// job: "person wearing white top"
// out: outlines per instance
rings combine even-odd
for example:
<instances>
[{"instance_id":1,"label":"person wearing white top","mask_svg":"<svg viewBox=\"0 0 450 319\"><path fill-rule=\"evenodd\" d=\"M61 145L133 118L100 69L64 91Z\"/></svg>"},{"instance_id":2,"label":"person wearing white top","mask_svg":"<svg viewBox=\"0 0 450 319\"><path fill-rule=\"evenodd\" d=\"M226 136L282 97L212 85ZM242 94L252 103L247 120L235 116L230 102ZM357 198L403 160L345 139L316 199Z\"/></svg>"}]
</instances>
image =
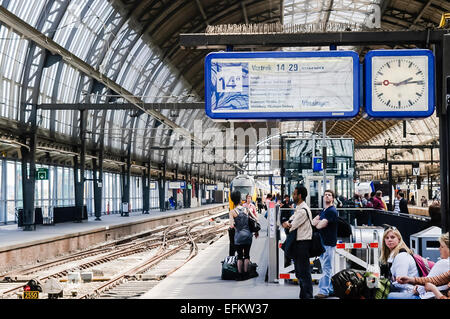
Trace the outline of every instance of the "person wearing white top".
<instances>
[{"instance_id":1,"label":"person wearing white top","mask_svg":"<svg viewBox=\"0 0 450 319\"><path fill-rule=\"evenodd\" d=\"M394 201L394 208L393 212L396 213L400 213L400 202L401 198L398 192L395 196Z\"/></svg>"},{"instance_id":2,"label":"person wearing white top","mask_svg":"<svg viewBox=\"0 0 450 319\"><path fill-rule=\"evenodd\" d=\"M396 277L401 276L417 277L419 274L414 260L412 256L412 252L404 242L400 233L395 227L390 227L385 230L383 236L381 253L380 260L381 258L381 263L380 267L382 271L382 275L386 278L390 279L391 285L390 292L406 292L413 289L413 286L409 284L400 284L396 282Z\"/></svg>"},{"instance_id":3,"label":"person wearing white top","mask_svg":"<svg viewBox=\"0 0 450 319\"><path fill-rule=\"evenodd\" d=\"M394 257L394 253L391 254L388 260L388 263L393 263L390 269L391 273L391 291L407 291L413 289L413 286L409 284L400 284L395 281L397 277L404 276L415 277L419 276L417 266L411 254L405 251L401 251Z\"/></svg>"},{"instance_id":4,"label":"person wearing white top","mask_svg":"<svg viewBox=\"0 0 450 319\"><path fill-rule=\"evenodd\" d=\"M449 240L449 233L441 235L439 239L440 245L440 259L431 269L427 277L432 277L437 276L446 272L450 269L450 263ZM426 291L425 286L415 286L411 291L401 292L393 292L388 295L388 299L428 299L435 298L434 292ZM444 285L436 288L441 291L448 289L448 285ZM396 276L399 278L401 275Z\"/></svg>"}]
</instances>

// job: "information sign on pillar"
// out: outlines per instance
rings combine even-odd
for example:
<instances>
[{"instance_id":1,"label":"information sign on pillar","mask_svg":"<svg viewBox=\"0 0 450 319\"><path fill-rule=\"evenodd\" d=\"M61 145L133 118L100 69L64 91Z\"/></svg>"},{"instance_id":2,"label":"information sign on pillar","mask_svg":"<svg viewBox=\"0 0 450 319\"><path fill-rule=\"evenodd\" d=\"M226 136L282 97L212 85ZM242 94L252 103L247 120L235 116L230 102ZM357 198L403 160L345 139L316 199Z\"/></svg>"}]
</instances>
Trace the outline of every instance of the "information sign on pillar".
<instances>
[{"instance_id":1,"label":"information sign on pillar","mask_svg":"<svg viewBox=\"0 0 450 319\"><path fill-rule=\"evenodd\" d=\"M38 168L36 171L36 180L48 180L48 168Z\"/></svg>"},{"instance_id":2,"label":"information sign on pillar","mask_svg":"<svg viewBox=\"0 0 450 319\"><path fill-rule=\"evenodd\" d=\"M213 119L286 119L349 118L357 115L359 111L359 84L360 70L358 53L350 51L290 52L216 52L208 54L205 60L205 104L206 114Z\"/></svg>"}]
</instances>

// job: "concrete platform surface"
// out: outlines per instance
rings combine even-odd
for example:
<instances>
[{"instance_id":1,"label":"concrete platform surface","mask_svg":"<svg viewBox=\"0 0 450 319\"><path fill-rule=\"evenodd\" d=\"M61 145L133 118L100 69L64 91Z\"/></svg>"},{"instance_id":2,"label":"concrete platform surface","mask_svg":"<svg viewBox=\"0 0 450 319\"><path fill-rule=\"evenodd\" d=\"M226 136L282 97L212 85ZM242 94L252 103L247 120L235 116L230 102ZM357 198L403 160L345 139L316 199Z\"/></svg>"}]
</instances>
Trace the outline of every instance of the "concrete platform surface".
<instances>
[{"instance_id":1,"label":"concrete platform surface","mask_svg":"<svg viewBox=\"0 0 450 319\"><path fill-rule=\"evenodd\" d=\"M227 235L224 236L210 246L199 252L199 254L184 266L163 280L149 292L141 296L141 299L298 299L300 290L298 285L288 284L269 283L265 282L265 276L268 264L267 238L267 221L264 217L260 216L260 222L262 227L259 238L253 240L250 252L250 260L258 264L257 272L259 276L245 281L221 280L221 262L228 254L229 240ZM318 286L313 284L313 291L314 295L318 293Z\"/></svg>"}]
</instances>

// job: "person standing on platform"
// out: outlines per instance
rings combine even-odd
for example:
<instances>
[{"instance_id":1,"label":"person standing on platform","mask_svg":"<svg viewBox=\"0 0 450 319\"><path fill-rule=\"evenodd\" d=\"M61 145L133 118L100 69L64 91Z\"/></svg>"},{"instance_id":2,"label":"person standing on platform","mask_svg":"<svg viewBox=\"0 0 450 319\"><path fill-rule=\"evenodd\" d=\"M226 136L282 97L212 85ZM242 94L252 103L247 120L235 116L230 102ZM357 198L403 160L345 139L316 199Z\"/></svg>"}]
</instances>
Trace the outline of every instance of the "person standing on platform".
<instances>
[{"instance_id":1,"label":"person standing on platform","mask_svg":"<svg viewBox=\"0 0 450 319\"><path fill-rule=\"evenodd\" d=\"M249 228L248 223L249 214L251 214L248 209L242 206L241 199L241 193L238 191L234 191L230 197L235 207L229 214L230 222L230 226L234 226L235 230L234 242L237 254L237 270L238 268L237 280L244 280L249 278L250 250L253 235Z\"/></svg>"},{"instance_id":2,"label":"person standing on platform","mask_svg":"<svg viewBox=\"0 0 450 319\"><path fill-rule=\"evenodd\" d=\"M378 190L373 198L373 208L375 209L382 210L386 210L385 207L385 206L382 200L382 191L380 190Z\"/></svg>"},{"instance_id":3,"label":"person standing on platform","mask_svg":"<svg viewBox=\"0 0 450 319\"><path fill-rule=\"evenodd\" d=\"M312 224L314 226L319 230L325 251L319 258L322 269L323 275L319 281L319 293L314 297L320 299L326 298L333 294L334 290L331 282L331 278L333 274L334 257L336 248L337 238L337 220L338 214L335 206L334 205L334 193L331 189L324 192L324 208L319 215L313 219Z\"/></svg>"},{"instance_id":4,"label":"person standing on platform","mask_svg":"<svg viewBox=\"0 0 450 319\"><path fill-rule=\"evenodd\" d=\"M289 221L289 220L293 214L294 213L292 208L293 204L290 200L289 195L285 195L285 198L280 207L280 222L283 228L285 228L286 235L288 235L289 231L289 229L285 227L285 223Z\"/></svg>"},{"instance_id":5,"label":"person standing on platform","mask_svg":"<svg viewBox=\"0 0 450 319\"><path fill-rule=\"evenodd\" d=\"M265 205L265 209L266 211L264 216L267 220L268 214L269 204L272 200L272 196L273 195L269 194L266 196Z\"/></svg>"},{"instance_id":6,"label":"person standing on platform","mask_svg":"<svg viewBox=\"0 0 450 319\"><path fill-rule=\"evenodd\" d=\"M427 204L428 202L425 196L422 196L421 201L421 206L423 207L427 207Z\"/></svg>"},{"instance_id":7,"label":"person standing on platform","mask_svg":"<svg viewBox=\"0 0 450 319\"><path fill-rule=\"evenodd\" d=\"M246 198L246 202L242 206L248 208L253 217L257 220L258 219L258 215L257 214L255 205L252 202L252 196L248 194L247 194Z\"/></svg>"},{"instance_id":8,"label":"person standing on platform","mask_svg":"<svg viewBox=\"0 0 450 319\"><path fill-rule=\"evenodd\" d=\"M263 207L263 203L261 197L258 196L257 199L257 206L258 214L261 214Z\"/></svg>"},{"instance_id":9,"label":"person standing on platform","mask_svg":"<svg viewBox=\"0 0 450 319\"><path fill-rule=\"evenodd\" d=\"M280 223L284 229L286 236L286 238L289 234L290 229L289 228L289 221L292 216L294 212L292 208L293 204L290 200L289 195L285 195L285 198L280 207ZM291 259L285 255L284 258L284 266L287 267L291 264Z\"/></svg>"},{"instance_id":10,"label":"person standing on platform","mask_svg":"<svg viewBox=\"0 0 450 319\"><path fill-rule=\"evenodd\" d=\"M299 299L313 299L313 290L311 272L309 251L311 246L312 232L311 222L312 216L310 209L305 201L307 196L307 189L303 186L297 186L294 191L293 196L294 202L296 205L295 211L286 225L290 232L296 230L297 230L297 234L293 249L295 273L300 285L300 290Z\"/></svg>"},{"instance_id":11,"label":"person standing on platform","mask_svg":"<svg viewBox=\"0 0 450 319\"><path fill-rule=\"evenodd\" d=\"M251 195L247 194L246 197L246 201L247 202L243 203L243 207L244 207L248 208L250 215L252 215L254 220L258 221L258 215L256 210L256 206L253 204ZM258 238L259 234L259 232L255 232L255 238Z\"/></svg>"},{"instance_id":12,"label":"person standing on platform","mask_svg":"<svg viewBox=\"0 0 450 319\"><path fill-rule=\"evenodd\" d=\"M407 201L404 197L404 193L403 192L399 192L398 194L400 198L399 206L400 208L400 213L405 214L409 214L408 205L407 206Z\"/></svg>"},{"instance_id":13,"label":"person standing on platform","mask_svg":"<svg viewBox=\"0 0 450 319\"><path fill-rule=\"evenodd\" d=\"M400 204L401 198L399 194L401 192L396 192L394 200L394 207L393 212L396 213L400 213Z\"/></svg>"}]
</instances>

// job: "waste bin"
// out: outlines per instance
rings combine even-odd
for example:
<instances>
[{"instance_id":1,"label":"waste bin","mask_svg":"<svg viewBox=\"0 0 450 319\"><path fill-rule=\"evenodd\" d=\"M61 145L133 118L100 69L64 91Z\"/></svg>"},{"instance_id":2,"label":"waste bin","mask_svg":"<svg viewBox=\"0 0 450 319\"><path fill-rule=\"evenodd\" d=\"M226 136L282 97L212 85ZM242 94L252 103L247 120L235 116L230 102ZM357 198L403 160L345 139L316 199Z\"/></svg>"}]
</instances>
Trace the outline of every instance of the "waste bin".
<instances>
[{"instance_id":1,"label":"waste bin","mask_svg":"<svg viewBox=\"0 0 450 319\"><path fill-rule=\"evenodd\" d=\"M436 226L432 226L415 234L410 235L410 247L415 253L420 255L423 257L436 262L440 256L439 247L440 247L439 238L441 236L442 232L441 228Z\"/></svg>"}]
</instances>

